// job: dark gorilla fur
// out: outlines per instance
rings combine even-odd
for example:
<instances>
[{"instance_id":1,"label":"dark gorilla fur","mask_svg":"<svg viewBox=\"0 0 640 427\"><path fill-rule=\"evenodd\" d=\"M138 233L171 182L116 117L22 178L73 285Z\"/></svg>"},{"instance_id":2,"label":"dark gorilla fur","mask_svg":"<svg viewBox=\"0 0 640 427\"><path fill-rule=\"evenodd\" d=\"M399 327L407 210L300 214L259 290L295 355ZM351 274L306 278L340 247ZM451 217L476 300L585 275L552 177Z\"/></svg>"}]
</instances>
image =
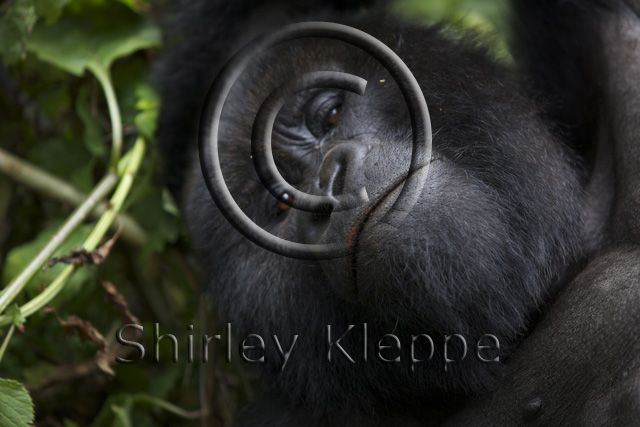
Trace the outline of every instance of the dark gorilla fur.
<instances>
[{"instance_id":1,"label":"dark gorilla fur","mask_svg":"<svg viewBox=\"0 0 640 427\"><path fill-rule=\"evenodd\" d=\"M231 323L239 337L258 333L267 340L264 368L266 392L245 414L244 423L272 425L337 424L346 416L352 424L370 425L403 418L438 422L468 396L492 390L501 376L503 363L480 363L472 353L475 342L486 333L500 338L500 359L505 360L526 334L536 313L575 272L576 265L597 241L597 227L584 227L590 203L585 194L589 163L582 146L579 151L558 136L532 92L512 71L497 63L473 36L460 37L441 26L422 27L392 18L374 7L369 11L343 3L334 11L327 5L280 3L260 6L238 2L202 2L187 6L180 25L187 39L164 63L160 72L163 105L157 137L167 160L170 187L183 202L194 248L201 258L222 319ZM237 49L258 34L278 29L282 24L308 20L341 22L363 30L386 43L403 59L420 84L429 107L433 131L433 155L427 183L411 214L400 224L367 224L384 212L406 174L411 150L411 129L402 95L378 63L358 50L337 42L313 40L288 43L257 58L236 84L226 104L221 129L221 158L226 182L239 206L260 226L284 238L308 243L342 241L353 249L348 259L320 262L284 258L256 246L231 227L217 209L204 185L196 154L198 120L204 97L218 70ZM279 115L273 134L274 156L284 177L298 188L310 192L331 166L330 154L345 147L347 163L341 183L347 193L351 173L355 183L366 182L370 199L381 206L370 214L363 205L354 212L323 217L289 209L284 211L260 183L250 157L250 131L259 104L278 86L302 72L332 70L352 73L369 80L365 96L315 90L292 96ZM462 334L470 345L468 358L444 368L443 341L446 334ZM432 360L410 367L411 334L428 334L434 338L436 352ZM341 117L335 126L325 129L313 109L320 97L340 99ZM390 332L402 341L401 363L383 363L376 358L378 340ZM327 361L326 325L332 325L334 341L352 324L356 326L342 344L356 360L355 365L334 350L332 362ZM296 333L299 337L285 368L269 337L275 333L287 349ZM362 323L368 323L369 361L362 361ZM356 163L351 156L365 144L370 154Z\"/></svg>"}]
</instances>

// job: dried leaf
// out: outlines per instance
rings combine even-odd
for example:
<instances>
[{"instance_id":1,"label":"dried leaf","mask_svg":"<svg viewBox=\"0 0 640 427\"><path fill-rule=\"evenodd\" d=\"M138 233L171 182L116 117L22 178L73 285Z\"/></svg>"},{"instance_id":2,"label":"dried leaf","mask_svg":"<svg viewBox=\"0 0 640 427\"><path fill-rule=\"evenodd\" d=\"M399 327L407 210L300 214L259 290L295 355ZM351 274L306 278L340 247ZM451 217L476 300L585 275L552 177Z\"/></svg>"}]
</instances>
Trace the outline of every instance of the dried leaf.
<instances>
[{"instance_id":1,"label":"dried leaf","mask_svg":"<svg viewBox=\"0 0 640 427\"><path fill-rule=\"evenodd\" d=\"M88 251L83 248L73 249L69 254L53 258L43 267L43 271L53 266L58 263L71 264L78 266L82 266L84 264L96 265L101 263L106 259L110 252L121 231L121 227L120 226L114 236L97 249L92 251Z\"/></svg>"},{"instance_id":2,"label":"dried leaf","mask_svg":"<svg viewBox=\"0 0 640 427\"><path fill-rule=\"evenodd\" d=\"M74 315L70 315L65 322L60 319L60 323L63 327L66 334L77 334L82 341L90 340L100 349L104 349L106 346L106 341L103 335L88 321L81 319Z\"/></svg>"},{"instance_id":3,"label":"dried leaf","mask_svg":"<svg viewBox=\"0 0 640 427\"><path fill-rule=\"evenodd\" d=\"M74 315L69 316L66 321L60 318L54 308L47 306L43 310L48 313L53 313L56 317L58 321L63 328L65 334L70 335L77 334L82 341L90 341L94 343L98 349L95 361L97 367L103 372L114 377L115 372L110 365L110 360L113 358L109 352L107 341L101 333L88 321L81 319Z\"/></svg>"},{"instance_id":4,"label":"dried leaf","mask_svg":"<svg viewBox=\"0 0 640 427\"><path fill-rule=\"evenodd\" d=\"M107 298L110 303L120 312L124 320L129 323L139 325L141 324L140 320L131 312L128 302L125 298L117 289L111 282L105 280L99 279L106 293Z\"/></svg>"},{"instance_id":5,"label":"dried leaf","mask_svg":"<svg viewBox=\"0 0 640 427\"><path fill-rule=\"evenodd\" d=\"M115 371L110 367L110 361L114 358L108 351L104 350L99 350L96 356L96 364L101 371L111 376L115 376Z\"/></svg>"},{"instance_id":6,"label":"dried leaf","mask_svg":"<svg viewBox=\"0 0 640 427\"><path fill-rule=\"evenodd\" d=\"M88 340L94 343L100 351L108 347L105 338L89 321L86 321L74 315L69 316L66 321L60 318L54 308L47 306L43 310L49 313L53 313L64 330L65 334L70 335L77 334L83 342Z\"/></svg>"}]
</instances>

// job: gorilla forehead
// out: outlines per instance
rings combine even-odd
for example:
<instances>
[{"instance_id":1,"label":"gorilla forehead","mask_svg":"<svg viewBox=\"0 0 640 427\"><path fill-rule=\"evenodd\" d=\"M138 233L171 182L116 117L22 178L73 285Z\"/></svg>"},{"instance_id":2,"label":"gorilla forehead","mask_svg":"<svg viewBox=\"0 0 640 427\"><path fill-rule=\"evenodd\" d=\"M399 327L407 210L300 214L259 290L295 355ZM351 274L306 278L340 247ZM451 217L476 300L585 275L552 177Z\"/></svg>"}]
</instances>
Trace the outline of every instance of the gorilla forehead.
<instances>
[{"instance_id":1,"label":"gorilla forehead","mask_svg":"<svg viewBox=\"0 0 640 427\"><path fill-rule=\"evenodd\" d=\"M519 162L526 163L535 151L552 149L557 151L558 143L541 124L536 104L527 98L520 81L516 81L508 69L496 62L476 38L453 33L440 26L426 27L409 25L394 19L374 15L364 18L342 21L370 33L390 46L408 66L422 89L429 108L434 134L433 145L466 168L481 169L484 165L502 167L511 165L520 168ZM291 41L259 55L238 81L225 107L228 120L224 120L236 137L241 135L248 141L256 111L267 95L280 85L303 73L321 70L341 71L359 76L369 80L365 96L347 95L349 107L340 121L348 121L344 127L338 129L338 136L343 137L360 132L371 132L376 140L393 138L398 135L410 138L411 129L405 102L399 90L384 68L371 56L357 48L338 41L318 40ZM283 114L300 106L294 99L283 110ZM247 149L247 147L230 146L229 150ZM501 142L502 137L509 140L507 144ZM308 98L300 95L299 100L304 101Z\"/></svg>"}]
</instances>

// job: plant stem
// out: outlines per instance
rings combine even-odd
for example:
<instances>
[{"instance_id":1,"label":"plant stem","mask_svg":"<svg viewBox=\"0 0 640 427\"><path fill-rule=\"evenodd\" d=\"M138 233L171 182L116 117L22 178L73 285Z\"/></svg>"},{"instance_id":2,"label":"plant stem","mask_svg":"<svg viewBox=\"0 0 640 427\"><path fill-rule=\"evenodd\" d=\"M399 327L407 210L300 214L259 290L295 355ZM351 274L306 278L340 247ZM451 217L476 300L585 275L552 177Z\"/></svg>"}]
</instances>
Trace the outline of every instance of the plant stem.
<instances>
[{"instance_id":1,"label":"plant stem","mask_svg":"<svg viewBox=\"0 0 640 427\"><path fill-rule=\"evenodd\" d=\"M112 128L112 147L110 163L110 168L113 172L117 168L121 153L123 136L122 131L122 122L120 112L112 82L109 70L104 68L99 64L90 63L86 66L95 76L102 87L105 95L110 116L110 120Z\"/></svg>"},{"instance_id":2,"label":"plant stem","mask_svg":"<svg viewBox=\"0 0 640 427\"><path fill-rule=\"evenodd\" d=\"M62 226L47 243L29 263L22 272L9 283L0 296L0 313L2 313L22 290L33 276L52 255L53 253L84 220L98 202L104 198L111 190L117 182L117 176L112 173L104 177L89 196L72 214Z\"/></svg>"},{"instance_id":3,"label":"plant stem","mask_svg":"<svg viewBox=\"0 0 640 427\"><path fill-rule=\"evenodd\" d=\"M145 138L139 137L131 150L131 154L128 158L124 173L110 201L110 208L105 211L82 246L86 251L93 251L99 244L101 240L113 222L122 206L130 190L135 176L142 160L145 149ZM44 291L21 307L20 308L21 312L24 317L28 317L38 311L52 300L63 288L69 278L78 266L71 264L66 267L53 281ZM11 323L11 317L3 314L0 318L0 326Z\"/></svg>"},{"instance_id":4,"label":"plant stem","mask_svg":"<svg viewBox=\"0 0 640 427\"><path fill-rule=\"evenodd\" d=\"M130 156L126 165L124 173L118 186L110 201L110 208L106 210L85 242L84 248L89 251L94 250L98 245L110 226L114 221L126 198L132 186L134 178L142 160L145 149L145 141L143 137L139 137L132 148Z\"/></svg>"},{"instance_id":5,"label":"plant stem","mask_svg":"<svg viewBox=\"0 0 640 427\"><path fill-rule=\"evenodd\" d=\"M88 196L63 180L19 158L0 148L0 171L6 174L12 179L33 189L46 196L74 206L79 206L86 200ZM143 246L147 240L147 235L144 229L130 216L126 214L119 214L117 223L122 227L122 239L139 246ZM98 204L90 215L97 220L106 210L105 204Z\"/></svg>"},{"instance_id":6,"label":"plant stem","mask_svg":"<svg viewBox=\"0 0 640 427\"><path fill-rule=\"evenodd\" d=\"M49 196L70 204L79 205L87 197L71 185L51 174L19 158L0 148L0 171L16 181Z\"/></svg>"},{"instance_id":7,"label":"plant stem","mask_svg":"<svg viewBox=\"0 0 640 427\"><path fill-rule=\"evenodd\" d=\"M171 403L156 397L144 394L136 394L129 397L131 403L147 403L161 408L178 416L182 418L189 419L196 419L202 416L202 410L192 411L188 411L181 408Z\"/></svg>"},{"instance_id":8,"label":"plant stem","mask_svg":"<svg viewBox=\"0 0 640 427\"><path fill-rule=\"evenodd\" d=\"M12 336L15 328L15 324L12 323L4 340L3 341L2 345L0 348L0 363L4 355L5 351Z\"/></svg>"}]
</instances>

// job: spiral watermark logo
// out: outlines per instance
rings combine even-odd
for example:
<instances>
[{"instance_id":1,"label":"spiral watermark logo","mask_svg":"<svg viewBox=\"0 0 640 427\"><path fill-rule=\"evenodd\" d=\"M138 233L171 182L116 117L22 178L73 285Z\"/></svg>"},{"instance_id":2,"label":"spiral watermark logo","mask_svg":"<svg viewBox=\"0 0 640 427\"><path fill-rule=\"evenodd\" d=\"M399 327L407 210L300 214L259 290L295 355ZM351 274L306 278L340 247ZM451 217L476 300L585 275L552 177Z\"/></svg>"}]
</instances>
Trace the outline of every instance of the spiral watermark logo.
<instances>
[{"instance_id":1,"label":"spiral watermark logo","mask_svg":"<svg viewBox=\"0 0 640 427\"><path fill-rule=\"evenodd\" d=\"M332 39L347 43L364 51L373 57L387 70L398 86L407 104L412 128L412 153L408 173L398 197L386 215L394 215L394 221L398 221L411 210L419 197L426 180L431 156L432 136L430 120L426 102L417 81L407 66L389 47L367 33L345 25L325 22L306 22L287 26L276 32L248 44L235 55L220 72L209 90L202 113L199 138L199 157L206 185L217 206L229 222L247 238L265 249L291 258L325 260L346 256L346 248L339 244L306 244L285 240L266 231L253 222L240 208L234 200L223 178L219 155L219 141L218 136L223 105L233 85L255 55L287 41L312 38ZM271 147L271 135L275 119L287 95L295 92L316 88L334 88L352 92L361 95L365 93L367 82L359 76L334 71L319 71L303 74L294 80L279 87L263 102L256 116L252 131L252 151L255 168L262 183L277 200L293 208L310 212L328 213L352 209L369 201L365 190L339 196L318 196L305 193L288 184L276 168Z\"/></svg>"}]
</instances>

